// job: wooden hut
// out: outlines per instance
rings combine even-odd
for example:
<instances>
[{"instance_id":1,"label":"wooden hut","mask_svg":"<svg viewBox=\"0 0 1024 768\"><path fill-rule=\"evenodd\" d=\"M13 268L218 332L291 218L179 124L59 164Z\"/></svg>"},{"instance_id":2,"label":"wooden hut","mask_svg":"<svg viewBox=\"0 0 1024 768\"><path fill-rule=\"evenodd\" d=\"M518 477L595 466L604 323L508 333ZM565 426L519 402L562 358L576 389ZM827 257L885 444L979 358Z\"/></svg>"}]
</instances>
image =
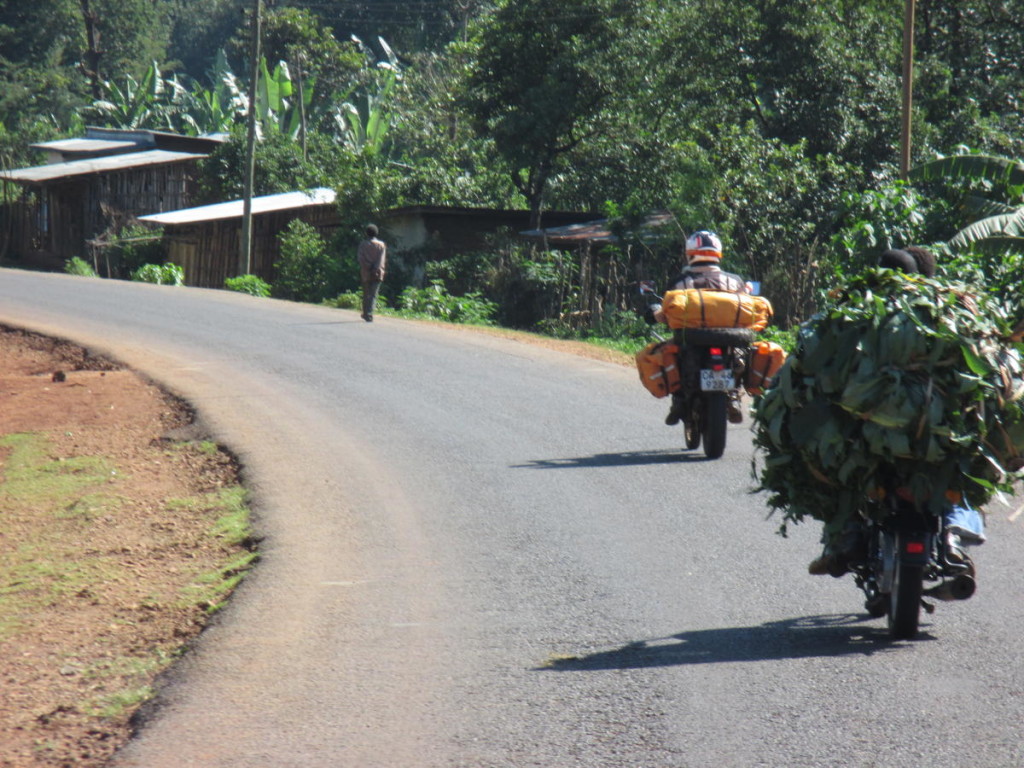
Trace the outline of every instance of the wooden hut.
<instances>
[{"instance_id":1,"label":"wooden hut","mask_svg":"<svg viewBox=\"0 0 1024 768\"><path fill-rule=\"evenodd\" d=\"M178 209L189 205L193 200L197 161L206 155L187 152L153 149L70 161L0 172L3 191L7 253L21 263L60 270L65 260L75 256L90 258L89 242L111 228L142 214Z\"/></svg>"},{"instance_id":2,"label":"wooden hut","mask_svg":"<svg viewBox=\"0 0 1024 768\"><path fill-rule=\"evenodd\" d=\"M47 163L61 163L126 153L147 151L156 149L193 154L208 154L228 138L221 133L201 136L190 136L148 129L125 129L86 127L85 136L35 143L28 146L43 153Z\"/></svg>"},{"instance_id":3,"label":"wooden hut","mask_svg":"<svg viewBox=\"0 0 1024 768\"><path fill-rule=\"evenodd\" d=\"M678 267L678 245L684 234L673 214L664 210L649 214L630 229L631 240L645 243L645 248L635 248L628 242L624 243L607 219L524 231L519 234L543 247L573 252L577 273L572 278L578 300L572 313L574 323L593 326L610 309L629 309L634 299L638 279L649 278L653 264L647 262L650 248L659 244L663 249L676 243L675 257L671 266ZM617 250L616 256L606 255L610 246Z\"/></svg>"},{"instance_id":4,"label":"wooden hut","mask_svg":"<svg viewBox=\"0 0 1024 768\"><path fill-rule=\"evenodd\" d=\"M223 288L226 279L244 273L240 266L240 246L244 201L236 200L221 203L139 217L140 222L162 226L168 251L168 260L183 267L186 285L201 287ZM275 279L274 265L280 254L280 235L292 220L299 219L311 225L326 238L330 237L339 220L335 205L334 190L321 188L306 192L293 192L252 198L251 202L252 222L252 252L250 272L271 284Z\"/></svg>"}]
</instances>

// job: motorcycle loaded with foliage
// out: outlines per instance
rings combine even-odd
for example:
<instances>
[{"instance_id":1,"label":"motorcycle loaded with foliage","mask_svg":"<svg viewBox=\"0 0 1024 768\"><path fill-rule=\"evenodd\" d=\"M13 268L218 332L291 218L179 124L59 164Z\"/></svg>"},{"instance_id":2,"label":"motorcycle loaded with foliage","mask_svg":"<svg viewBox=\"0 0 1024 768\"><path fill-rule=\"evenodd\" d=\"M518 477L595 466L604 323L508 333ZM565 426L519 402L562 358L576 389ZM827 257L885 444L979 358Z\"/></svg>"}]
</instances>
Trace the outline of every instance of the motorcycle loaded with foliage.
<instances>
[{"instance_id":1,"label":"motorcycle loaded with foliage","mask_svg":"<svg viewBox=\"0 0 1024 768\"><path fill-rule=\"evenodd\" d=\"M886 616L891 637L910 639L918 634L921 610L935 611L928 598L947 601L966 599L974 593L976 572L966 547L985 541L979 510L999 492L1010 491L1024 464L1024 368L1010 310L996 299L957 283L877 268L832 293L830 306L802 326L797 343L768 390L754 403L755 441L761 460L754 470L773 510L784 513L780 531L808 517L821 521L830 564L828 572L837 577L850 573L866 598L865 609L874 617Z\"/></svg>"}]
</instances>

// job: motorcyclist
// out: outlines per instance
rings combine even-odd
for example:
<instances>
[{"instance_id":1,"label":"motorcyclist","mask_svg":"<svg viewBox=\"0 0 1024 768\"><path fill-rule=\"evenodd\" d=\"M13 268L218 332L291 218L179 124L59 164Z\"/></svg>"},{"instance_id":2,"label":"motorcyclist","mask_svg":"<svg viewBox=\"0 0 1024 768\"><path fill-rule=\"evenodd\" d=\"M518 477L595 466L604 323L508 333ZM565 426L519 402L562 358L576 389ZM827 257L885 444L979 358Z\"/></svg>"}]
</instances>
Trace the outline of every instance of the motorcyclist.
<instances>
[{"instance_id":1,"label":"motorcyclist","mask_svg":"<svg viewBox=\"0 0 1024 768\"><path fill-rule=\"evenodd\" d=\"M851 563L859 562L866 555L866 537L863 522L856 520L848 523L835 542L826 540L822 554L809 564L808 572L813 575L828 574L838 578L849 572ZM979 512L971 507L964 498L950 497L950 505L944 516L944 530L953 539L948 543L951 556L970 563L970 558L963 552L962 546L982 544L986 539L983 518ZM915 246L909 246L901 249L891 249L884 252L878 260L878 266L932 278L937 270L935 256L927 249Z\"/></svg>"},{"instance_id":2,"label":"motorcyclist","mask_svg":"<svg viewBox=\"0 0 1024 768\"><path fill-rule=\"evenodd\" d=\"M751 293L751 285L739 276L721 269L722 249L721 239L714 232L707 230L699 230L690 235L685 242L684 253L686 264L681 272L669 281L667 290L703 289L736 293ZM741 391L734 389L729 392L728 407L728 418L731 423L742 423ZM672 401L665 423L671 426L679 423L685 410L685 402L681 394L673 394ZM648 309L649 319L658 322L667 322L660 305L654 305Z\"/></svg>"}]
</instances>

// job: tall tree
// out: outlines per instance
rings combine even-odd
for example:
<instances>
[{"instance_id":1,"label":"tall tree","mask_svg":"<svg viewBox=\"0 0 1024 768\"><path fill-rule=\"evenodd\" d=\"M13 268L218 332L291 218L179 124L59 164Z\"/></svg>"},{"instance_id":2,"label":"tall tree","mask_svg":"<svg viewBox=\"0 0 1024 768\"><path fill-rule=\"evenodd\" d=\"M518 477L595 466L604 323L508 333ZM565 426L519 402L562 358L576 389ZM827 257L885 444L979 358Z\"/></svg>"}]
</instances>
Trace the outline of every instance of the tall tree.
<instances>
[{"instance_id":1,"label":"tall tree","mask_svg":"<svg viewBox=\"0 0 1024 768\"><path fill-rule=\"evenodd\" d=\"M948 153L961 143L993 153L1016 157L1024 155L1024 43L1024 5L1018 0L979 0L969 3L950 3L937 0L917 0L917 47L918 73L915 98L921 109L927 136L938 151ZM927 159L929 155L923 152L918 156Z\"/></svg>"},{"instance_id":2,"label":"tall tree","mask_svg":"<svg viewBox=\"0 0 1024 768\"><path fill-rule=\"evenodd\" d=\"M0 3L0 121L10 130L26 129L35 132L35 125L44 120L56 123L53 128L67 123L76 106L85 100L84 83L76 69L79 59L78 36L80 28L77 0L40 0L30 3Z\"/></svg>"},{"instance_id":3,"label":"tall tree","mask_svg":"<svg viewBox=\"0 0 1024 768\"><path fill-rule=\"evenodd\" d=\"M619 52L636 26L637 4L631 0L509 0L481 22L473 40L477 56L467 80L463 103L479 132L491 137L515 184L530 206L534 227L539 225L547 188L574 148L602 132L601 112L620 89L633 64Z\"/></svg>"},{"instance_id":4,"label":"tall tree","mask_svg":"<svg viewBox=\"0 0 1024 768\"><path fill-rule=\"evenodd\" d=\"M898 146L900 48L902 15L891 3L877 0L791 0L787 2L739 3L710 0L672 5L664 14L662 32L655 40L659 65L651 69L660 98L650 105L658 121L681 117L711 133L720 125L753 123L765 138L791 143L805 141L809 154L837 154L868 167L891 161Z\"/></svg>"}]
</instances>

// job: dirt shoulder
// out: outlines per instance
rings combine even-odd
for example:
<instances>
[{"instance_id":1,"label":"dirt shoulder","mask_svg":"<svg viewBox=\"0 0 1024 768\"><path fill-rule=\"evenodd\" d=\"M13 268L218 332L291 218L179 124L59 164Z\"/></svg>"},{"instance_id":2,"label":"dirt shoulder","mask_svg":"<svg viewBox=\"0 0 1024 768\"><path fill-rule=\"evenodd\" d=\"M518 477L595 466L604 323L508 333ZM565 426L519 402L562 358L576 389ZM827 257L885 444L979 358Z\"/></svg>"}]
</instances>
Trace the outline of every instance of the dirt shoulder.
<instances>
[{"instance_id":1,"label":"dirt shoulder","mask_svg":"<svg viewBox=\"0 0 1024 768\"><path fill-rule=\"evenodd\" d=\"M71 766L98 768L132 735L132 716L151 695L154 678L186 649L255 558L237 463L223 448L197 439L189 407L130 370L63 341L0 326L0 681L0 768ZM500 330L470 329L597 360L632 365L632 357L592 345Z\"/></svg>"},{"instance_id":2,"label":"dirt shoulder","mask_svg":"<svg viewBox=\"0 0 1024 768\"><path fill-rule=\"evenodd\" d=\"M188 647L255 557L236 461L221 447L195 439L192 415L187 406L136 374L72 345L0 326L0 678L4 694L0 699L0 767L101 766L130 735L132 713L150 696L154 677Z\"/></svg>"}]
</instances>

